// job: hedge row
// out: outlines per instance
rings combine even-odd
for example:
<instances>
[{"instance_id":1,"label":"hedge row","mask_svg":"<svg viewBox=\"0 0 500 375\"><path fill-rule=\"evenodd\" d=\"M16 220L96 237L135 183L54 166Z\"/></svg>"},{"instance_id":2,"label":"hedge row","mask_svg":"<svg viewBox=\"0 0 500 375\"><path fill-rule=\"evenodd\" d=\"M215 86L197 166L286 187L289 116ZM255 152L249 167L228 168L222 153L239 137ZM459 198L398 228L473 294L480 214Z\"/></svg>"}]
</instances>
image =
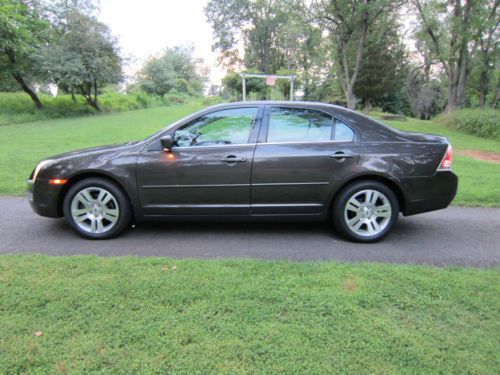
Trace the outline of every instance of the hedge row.
<instances>
[{"instance_id":1,"label":"hedge row","mask_svg":"<svg viewBox=\"0 0 500 375\"><path fill-rule=\"evenodd\" d=\"M491 109L463 109L438 116L438 121L448 127L481 137L486 138L491 138L500 140L500 111Z\"/></svg>"}]
</instances>

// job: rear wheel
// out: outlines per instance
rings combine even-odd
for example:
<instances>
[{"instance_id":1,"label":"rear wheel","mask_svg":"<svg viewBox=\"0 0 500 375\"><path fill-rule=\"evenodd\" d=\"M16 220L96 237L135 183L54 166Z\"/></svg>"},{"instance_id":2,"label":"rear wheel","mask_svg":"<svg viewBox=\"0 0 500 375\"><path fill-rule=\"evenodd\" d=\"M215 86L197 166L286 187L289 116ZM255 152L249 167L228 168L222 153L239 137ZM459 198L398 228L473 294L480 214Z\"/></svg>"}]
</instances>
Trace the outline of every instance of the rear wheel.
<instances>
[{"instance_id":1,"label":"rear wheel","mask_svg":"<svg viewBox=\"0 0 500 375\"><path fill-rule=\"evenodd\" d=\"M366 180L353 183L344 188L337 196L334 203L332 215L336 229L346 238L353 241L367 243L379 241L387 235L393 227L399 215L399 206L398 201L393 191L385 185L379 182Z\"/></svg>"},{"instance_id":2,"label":"rear wheel","mask_svg":"<svg viewBox=\"0 0 500 375\"><path fill-rule=\"evenodd\" d=\"M63 204L63 209L66 220L70 226L76 233L85 238L92 239L106 239L115 237L122 233L131 223L132 213L128 199L119 187L115 184L107 180L99 178L90 178L78 182L69 189L65 197Z\"/></svg>"}]
</instances>

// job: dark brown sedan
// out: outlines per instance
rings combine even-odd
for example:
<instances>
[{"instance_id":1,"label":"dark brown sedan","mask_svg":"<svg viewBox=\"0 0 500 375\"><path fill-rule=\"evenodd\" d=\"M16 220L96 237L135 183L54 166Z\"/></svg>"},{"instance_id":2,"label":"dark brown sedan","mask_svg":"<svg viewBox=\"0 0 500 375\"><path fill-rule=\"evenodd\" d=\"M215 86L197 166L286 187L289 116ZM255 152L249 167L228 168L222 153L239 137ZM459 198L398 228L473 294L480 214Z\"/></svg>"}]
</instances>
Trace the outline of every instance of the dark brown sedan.
<instances>
[{"instance_id":1,"label":"dark brown sedan","mask_svg":"<svg viewBox=\"0 0 500 375\"><path fill-rule=\"evenodd\" d=\"M451 146L444 137L403 132L386 126L358 113L332 105L302 102L244 102L219 105L205 109L173 124L143 141L77 151L49 158L38 163L29 180L29 200L36 213L49 217L65 217L70 226L81 236L93 239L111 238L121 233L134 222L152 219L225 220L241 219L264 220L331 220L338 231L349 239L361 242L372 242L382 239L393 227L399 214L411 215L447 207L455 196L458 178L451 172L452 156Z\"/></svg>"}]
</instances>

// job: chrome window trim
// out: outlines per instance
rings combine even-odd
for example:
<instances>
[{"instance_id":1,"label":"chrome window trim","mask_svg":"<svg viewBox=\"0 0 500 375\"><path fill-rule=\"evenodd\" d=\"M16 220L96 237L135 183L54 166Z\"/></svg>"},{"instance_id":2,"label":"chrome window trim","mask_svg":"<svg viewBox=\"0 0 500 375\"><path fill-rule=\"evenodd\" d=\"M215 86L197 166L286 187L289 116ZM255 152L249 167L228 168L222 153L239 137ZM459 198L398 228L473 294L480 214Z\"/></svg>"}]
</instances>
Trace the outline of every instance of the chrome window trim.
<instances>
[{"instance_id":1,"label":"chrome window trim","mask_svg":"<svg viewBox=\"0 0 500 375\"><path fill-rule=\"evenodd\" d=\"M329 144L333 143L337 144L340 143L344 143L349 144L357 142L355 141L347 141L343 140L339 141L331 140L329 141L314 141L302 142L298 141L292 142L258 142L257 145L274 145L291 144L295 144L299 145L306 144Z\"/></svg>"},{"instance_id":2,"label":"chrome window trim","mask_svg":"<svg viewBox=\"0 0 500 375\"><path fill-rule=\"evenodd\" d=\"M174 146L170 149L173 151L177 150L182 151L180 150L200 149L212 148L229 147L234 147L255 146L256 143L247 143L243 144L217 144L213 145L197 146Z\"/></svg>"}]
</instances>

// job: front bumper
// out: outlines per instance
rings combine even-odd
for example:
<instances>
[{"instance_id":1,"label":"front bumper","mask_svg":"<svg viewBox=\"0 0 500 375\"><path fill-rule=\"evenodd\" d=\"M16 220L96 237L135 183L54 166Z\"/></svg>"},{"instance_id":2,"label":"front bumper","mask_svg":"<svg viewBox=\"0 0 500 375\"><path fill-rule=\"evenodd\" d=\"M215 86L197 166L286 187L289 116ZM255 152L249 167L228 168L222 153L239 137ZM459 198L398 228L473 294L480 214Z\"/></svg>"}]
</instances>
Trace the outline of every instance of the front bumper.
<instances>
[{"instance_id":1,"label":"front bumper","mask_svg":"<svg viewBox=\"0 0 500 375\"><path fill-rule=\"evenodd\" d=\"M62 186L54 185L49 185L48 180L38 179L34 182L28 179L27 186L27 194L30 205L34 212L42 216L54 218L58 218L63 216L59 205L59 198Z\"/></svg>"},{"instance_id":2,"label":"front bumper","mask_svg":"<svg viewBox=\"0 0 500 375\"><path fill-rule=\"evenodd\" d=\"M434 176L426 177L418 177L401 179L401 183L406 193L406 201L403 210L403 215L407 216L441 209L448 207L456 195L458 184L458 178L452 171L437 172Z\"/></svg>"}]
</instances>

